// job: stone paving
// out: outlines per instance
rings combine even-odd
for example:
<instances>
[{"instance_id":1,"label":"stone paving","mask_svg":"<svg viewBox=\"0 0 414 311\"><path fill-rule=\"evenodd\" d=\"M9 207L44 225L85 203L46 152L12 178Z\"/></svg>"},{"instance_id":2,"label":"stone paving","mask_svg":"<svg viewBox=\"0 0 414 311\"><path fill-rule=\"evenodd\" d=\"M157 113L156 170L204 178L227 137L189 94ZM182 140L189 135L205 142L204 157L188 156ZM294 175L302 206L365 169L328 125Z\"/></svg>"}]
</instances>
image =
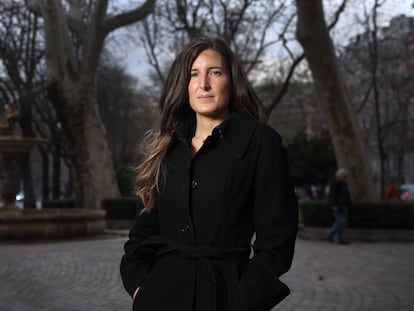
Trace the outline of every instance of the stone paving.
<instances>
[{"instance_id":1,"label":"stone paving","mask_svg":"<svg viewBox=\"0 0 414 311\"><path fill-rule=\"evenodd\" d=\"M308 311L319 310L346 310L377 311L382 310L393 311L414 310L414 243L366 243L356 242L349 245L343 245L331 244L327 242L298 240L292 269L286 274L282 278L292 290L291 295L271 311L282 310Z\"/></svg>"},{"instance_id":2,"label":"stone paving","mask_svg":"<svg viewBox=\"0 0 414 311\"><path fill-rule=\"evenodd\" d=\"M17 244L0 243L0 311L93 311L132 310L131 301L128 295L124 292L119 274L119 262L125 237L107 236L103 238L87 240ZM380 243L355 243L345 246L316 241L298 240L296 253L292 269L281 278L292 288L292 295L271 311L284 310L306 311L319 310L414 310L414 244Z\"/></svg>"}]
</instances>

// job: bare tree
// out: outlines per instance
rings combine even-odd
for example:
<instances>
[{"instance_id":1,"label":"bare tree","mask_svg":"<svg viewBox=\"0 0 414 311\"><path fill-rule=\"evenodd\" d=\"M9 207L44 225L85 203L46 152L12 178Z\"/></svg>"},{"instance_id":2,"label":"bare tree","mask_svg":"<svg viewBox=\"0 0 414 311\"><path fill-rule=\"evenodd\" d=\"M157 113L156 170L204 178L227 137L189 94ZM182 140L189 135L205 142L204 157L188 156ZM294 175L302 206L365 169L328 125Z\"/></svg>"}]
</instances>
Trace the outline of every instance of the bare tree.
<instances>
[{"instance_id":1,"label":"bare tree","mask_svg":"<svg viewBox=\"0 0 414 311\"><path fill-rule=\"evenodd\" d=\"M278 20L286 14L290 14L288 5L284 1L256 0L231 1L213 0L200 1L196 0L179 0L171 1L163 0L157 2L155 13L141 25L142 31L142 39L150 64L158 75L159 81L164 82L164 69L186 42L194 38L202 36L219 36L223 38L229 43L244 65L248 74L261 60L266 51L281 39L271 39L269 35Z\"/></svg>"},{"instance_id":2,"label":"bare tree","mask_svg":"<svg viewBox=\"0 0 414 311\"><path fill-rule=\"evenodd\" d=\"M51 102L47 98L46 94L43 95L33 106L33 111L35 119L34 127L37 133L39 133L41 137L45 137L48 141L48 145L42 145L38 147L41 155L42 167L42 188L43 200L51 199L59 199L63 196L69 197L74 194L71 192L62 193L62 183L65 179L64 172L65 168L70 171L73 166L72 160L69 155L68 149L67 138L61 122ZM66 167L62 167L63 163Z\"/></svg>"},{"instance_id":3,"label":"bare tree","mask_svg":"<svg viewBox=\"0 0 414 311\"><path fill-rule=\"evenodd\" d=\"M128 164L136 163L138 152L138 146L144 136L145 132L154 126L155 120L155 106L150 104L149 99L136 88L137 82L134 78L125 73L124 69L115 63L110 63L99 66L98 70L97 81L97 95L100 112L103 121L106 126L108 143L112 152L112 156L115 167Z\"/></svg>"},{"instance_id":4,"label":"bare tree","mask_svg":"<svg viewBox=\"0 0 414 311\"><path fill-rule=\"evenodd\" d=\"M108 13L108 0L91 2L91 14L87 16L82 16L78 1L69 0L64 3L56 0L31 0L31 10L41 14L44 21L44 30L46 42L46 60L49 78L49 82L47 87L49 96L55 106L68 137L77 179L79 183L79 194L80 206L87 208L99 208L101 200L106 197L114 197L119 194L105 132L98 109L96 98L96 86L95 77L101 51L108 34L117 29L144 19L152 10L156 0L148 0L134 9L112 15Z\"/></svg>"},{"instance_id":5,"label":"bare tree","mask_svg":"<svg viewBox=\"0 0 414 311\"><path fill-rule=\"evenodd\" d=\"M358 21L364 30L351 41L341 56L341 60L350 88L357 115L363 130L364 142L373 161L373 165L376 169L376 178L378 189L382 196L386 181L392 179L397 178L402 181L404 180L404 158L410 150L408 118L409 112L409 98L413 94L411 85L413 78L406 66L407 60L406 52L410 30L410 18L402 16L394 17L388 26L379 27L378 16L385 1L374 1L373 6L366 10L363 18Z\"/></svg>"},{"instance_id":6,"label":"bare tree","mask_svg":"<svg viewBox=\"0 0 414 311\"><path fill-rule=\"evenodd\" d=\"M33 126L34 121L32 109L34 102L40 97L43 90L41 80L44 68L42 61L44 56L43 45L43 39L39 34L42 25L37 16L28 11L24 3L11 1L2 1L0 5L0 10L2 18L0 20L0 60L3 70L0 77L0 90L4 104L12 103L17 106L20 113L19 123L22 136L27 137L32 137L36 135ZM24 154L20 160L20 170L23 183L24 199L24 208L34 208L36 200L32 180L32 170L29 154Z\"/></svg>"},{"instance_id":7,"label":"bare tree","mask_svg":"<svg viewBox=\"0 0 414 311\"><path fill-rule=\"evenodd\" d=\"M284 26L281 30L278 36L282 41L284 50L287 51L290 58L290 65L286 75L281 79L277 89L276 95L272 99L269 104L264 106L264 111L268 117L271 113L281 101L288 91L291 82L293 78L297 68L302 62L305 58L305 54L302 52L297 55L289 49L287 34L291 24L296 16L296 14L292 14L288 19ZM342 2L337 9L332 20L329 24L328 29L332 30L338 22L341 15L344 11L346 6L347 0L342 0Z\"/></svg>"},{"instance_id":8,"label":"bare tree","mask_svg":"<svg viewBox=\"0 0 414 311\"><path fill-rule=\"evenodd\" d=\"M380 99L379 91L378 74L378 64L379 60L378 51L378 27L377 16L378 10L381 5L378 0L374 0L372 11L372 25L373 29L371 30L368 22L368 31L371 35L371 40L368 41L371 70L371 74L373 93L375 119L376 123L376 136L377 140L380 163L380 196L382 199L385 186L385 175L384 177L385 169L385 158L384 141L382 133L381 124Z\"/></svg>"},{"instance_id":9,"label":"bare tree","mask_svg":"<svg viewBox=\"0 0 414 311\"><path fill-rule=\"evenodd\" d=\"M337 62L332 41L326 24L321 0L296 0L298 16L297 23L297 37L303 48L310 67L322 110L327 114L328 126L332 140L338 165L350 169L350 188L352 195L355 200L371 201L376 199L370 165L368 161L354 112L353 112L348 91Z\"/></svg>"}]
</instances>

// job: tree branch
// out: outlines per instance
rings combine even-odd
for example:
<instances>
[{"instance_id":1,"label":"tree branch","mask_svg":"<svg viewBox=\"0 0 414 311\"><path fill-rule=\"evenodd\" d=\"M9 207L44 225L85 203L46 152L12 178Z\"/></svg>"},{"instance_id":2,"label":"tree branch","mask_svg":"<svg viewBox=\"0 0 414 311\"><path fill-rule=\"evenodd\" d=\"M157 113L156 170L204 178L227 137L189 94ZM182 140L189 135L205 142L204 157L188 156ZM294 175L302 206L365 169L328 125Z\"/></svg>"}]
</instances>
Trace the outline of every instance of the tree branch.
<instances>
[{"instance_id":1,"label":"tree branch","mask_svg":"<svg viewBox=\"0 0 414 311\"><path fill-rule=\"evenodd\" d=\"M60 1L50 0L46 0L42 1L36 1L40 8L44 21L44 30L47 43L47 49L46 58L48 65L49 73L55 78L60 77L63 73L61 68L65 68L66 73L72 75L78 72L78 64L76 60L71 40L68 33L68 25L67 25L63 7Z\"/></svg>"},{"instance_id":2,"label":"tree branch","mask_svg":"<svg viewBox=\"0 0 414 311\"><path fill-rule=\"evenodd\" d=\"M106 34L110 32L115 29L128 25L132 24L144 18L149 14L153 12L155 4L155 0L147 0L144 4L134 10L108 18L104 24L104 31Z\"/></svg>"},{"instance_id":3,"label":"tree branch","mask_svg":"<svg viewBox=\"0 0 414 311\"><path fill-rule=\"evenodd\" d=\"M301 62L304 59L305 55L303 52L301 55L294 60L287 76L281 88L276 96L272 101L272 102L268 107L264 107L266 113L268 117L270 114L277 105L282 99L284 95L288 92L290 81L294 73L296 68Z\"/></svg>"},{"instance_id":4,"label":"tree branch","mask_svg":"<svg viewBox=\"0 0 414 311\"><path fill-rule=\"evenodd\" d=\"M288 92L290 81L293 75L296 68L301 62L305 58L305 54L303 53L293 60L292 65L286 78L281 88L278 93L272 101L272 103L267 107L265 107L265 111L268 116L272 111L282 99L284 95ZM334 18L328 26L328 30L333 29L339 20L341 14L345 9L348 0L343 0L337 11L335 13ZM284 45L287 49L286 43L284 38Z\"/></svg>"},{"instance_id":5,"label":"tree branch","mask_svg":"<svg viewBox=\"0 0 414 311\"><path fill-rule=\"evenodd\" d=\"M81 10L80 9L78 3L74 0L66 0L68 3L70 8L68 13L66 15L68 26L80 39L83 43L87 30L87 26L86 25L82 20Z\"/></svg>"},{"instance_id":6,"label":"tree branch","mask_svg":"<svg viewBox=\"0 0 414 311\"><path fill-rule=\"evenodd\" d=\"M84 42L85 38L86 30L87 32L87 27L85 23L77 17L74 16L70 14L67 14L66 17L68 25L69 28L80 38L81 42Z\"/></svg>"},{"instance_id":7,"label":"tree branch","mask_svg":"<svg viewBox=\"0 0 414 311\"><path fill-rule=\"evenodd\" d=\"M335 13L334 18L328 26L328 30L330 30L336 25L339 20L341 13L344 11L347 4L348 0L343 0L341 4L338 8L338 9Z\"/></svg>"}]
</instances>

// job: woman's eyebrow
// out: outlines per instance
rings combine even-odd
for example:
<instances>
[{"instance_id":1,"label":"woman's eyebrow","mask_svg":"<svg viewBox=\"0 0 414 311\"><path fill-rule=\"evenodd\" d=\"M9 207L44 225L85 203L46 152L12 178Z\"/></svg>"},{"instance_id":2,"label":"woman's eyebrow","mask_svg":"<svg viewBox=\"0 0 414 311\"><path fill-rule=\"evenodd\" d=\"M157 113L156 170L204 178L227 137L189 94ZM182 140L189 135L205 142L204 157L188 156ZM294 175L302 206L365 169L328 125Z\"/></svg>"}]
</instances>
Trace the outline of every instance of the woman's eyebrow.
<instances>
[{"instance_id":1,"label":"woman's eyebrow","mask_svg":"<svg viewBox=\"0 0 414 311\"><path fill-rule=\"evenodd\" d=\"M207 70L216 69L222 69L223 71L224 67L222 66L210 66L212 67L208 67ZM191 68L191 71L197 71L200 69L196 68Z\"/></svg>"}]
</instances>

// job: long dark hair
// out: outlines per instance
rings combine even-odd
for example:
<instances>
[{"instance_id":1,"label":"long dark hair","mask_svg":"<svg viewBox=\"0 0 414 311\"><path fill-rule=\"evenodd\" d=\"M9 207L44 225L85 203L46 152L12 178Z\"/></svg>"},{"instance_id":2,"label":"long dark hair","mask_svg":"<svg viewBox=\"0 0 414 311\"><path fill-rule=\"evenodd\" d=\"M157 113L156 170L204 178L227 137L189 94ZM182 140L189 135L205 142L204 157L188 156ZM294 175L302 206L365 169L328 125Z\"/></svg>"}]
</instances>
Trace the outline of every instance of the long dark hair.
<instances>
[{"instance_id":1,"label":"long dark hair","mask_svg":"<svg viewBox=\"0 0 414 311\"><path fill-rule=\"evenodd\" d=\"M163 172L162 163L171 141L170 135L177 125L194 118L194 112L189 105L188 87L191 69L193 63L200 53L208 49L212 49L219 53L223 58L226 68L230 74L231 86L231 95L229 104L230 110L235 109L259 121L259 101L250 85L239 61L226 42L220 38L200 38L194 40L184 47L175 60L172 65L163 88L160 99L159 104L161 114L159 130L150 140L147 146L145 157L143 162L138 168L138 173L136 181L136 190L144 205L144 211L150 211L154 206L160 178Z\"/></svg>"}]
</instances>

